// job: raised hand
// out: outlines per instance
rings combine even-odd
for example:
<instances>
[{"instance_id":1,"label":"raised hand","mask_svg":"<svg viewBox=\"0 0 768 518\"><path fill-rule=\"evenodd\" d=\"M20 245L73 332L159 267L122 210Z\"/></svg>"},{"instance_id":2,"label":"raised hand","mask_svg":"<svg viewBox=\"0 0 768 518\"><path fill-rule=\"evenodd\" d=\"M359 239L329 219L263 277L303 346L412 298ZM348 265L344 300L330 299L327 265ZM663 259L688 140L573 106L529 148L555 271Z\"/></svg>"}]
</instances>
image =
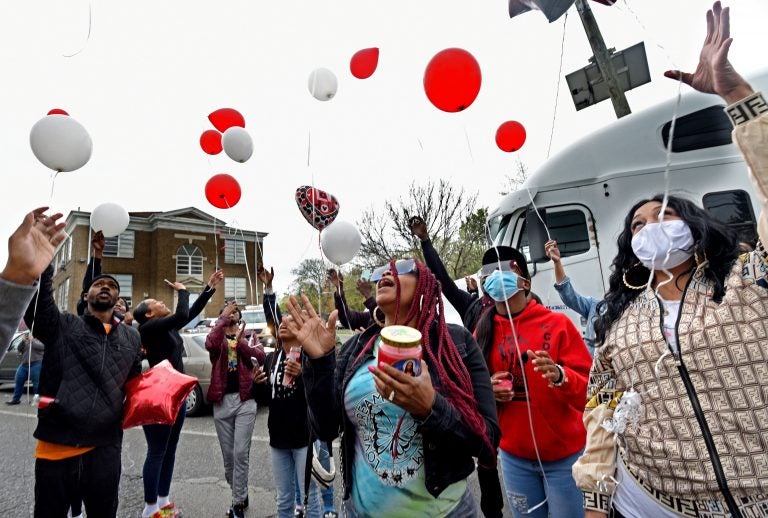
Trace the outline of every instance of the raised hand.
<instances>
[{"instance_id":1,"label":"raised hand","mask_svg":"<svg viewBox=\"0 0 768 518\"><path fill-rule=\"evenodd\" d=\"M554 262L559 262L561 258L561 254L557 246L557 242L554 240L550 240L545 243L545 252L550 259Z\"/></svg>"},{"instance_id":2,"label":"raised hand","mask_svg":"<svg viewBox=\"0 0 768 518\"><path fill-rule=\"evenodd\" d=\"M283 321L290 331L295 335L297 340L303 347L304 352L312 359L324 356L333 350L336 345L336 329L337 311L333 310L326 325L317 314L306 296L301 294L302 304L294 296L290 296L286 306L290 314Z\"/></svg>"},{"instance_id":3,"label":"raised hand","mask_svg":"<svg viewBox=\"0 0 768 518\"><path fill-rule=\"evenodd\" d=\"M224 279L224 273L222 270L218 270L212 274L209 279L208 285L211 289L215 289L218 284Z\"/></svg>"},{"instance_id":4,"label":"raised hand","mask_svg":"<svg viewBox=\"0 0 768 518\"><path fill-rule=\"evenodd\" d=\"M21 224L8 240L9 255L5 268L0 276L6 280L17 284L32 285L40 275L51 262L55 248L68 237L63 231L65 223L57 223L63 214L58 213L48 217L43 214L49 207L40 207L27 214Z\"/></svg>"},{"instance_id":5,"label":"raised hand","mask_svg":"<svg viewBox=\"0 0 768 518\"><path fill-rule=\"evenodd\" d=\"M369 280L359 279L357 282L356 287L359 293L366 299L371 297L373 286Z\"/></svg>"},{"instance_id":6,"label":"raised hand","mask_svg":"<svg viewBox=\"0 0 768 518\"><path fill-rule=\"evenodd\" d=\"M700 92L718 94L731 104L753 93L752 87L734 70L728 59L729 48L733 40L730 36L729 8L723 8L718 0L706 14L707 34L700 54L700 58L695 72L689 73L673 70L665 71L665 76L676 80L680 80Z\"/></svg>"},{"instance_id":7,"label":"raised hand","mask_svg":"<svg viewBox=\"0 0 768 518\"><path fill-rule=\"evenodd\" d=\"M421 240L424 241L428 240L429 238L427 226L424 220L419 216L415 216L410 218L408 224L409 228L413 234Z\"/></svg>"},{"instance_id":8,"label":"raised hand","mask_svg":"<svg viewBox=\"0 0 768 518\"><path fill-rule=\"evenodd\" d=\"M272 266L268 272L263 266L257 273L258 277L262 282L267 290L272 288L272 283L274 276L274 269Z\"/></svg>"},{"instance_id":9,"label":"raised hand","mask_svg":"<svg viewBox=\"0 0 768 518\"><path fill-rule=\"evenodd\" d=\"M99 258L99 259L103 258L103 251L105 247L105 238L102 231L97 231L92 237L91 242L94 253L94 257Z\"/></svg>"},{"instance_id":10,"label":"raised hand","mask_svg":"<svg viewBox=\"0 0 768 518\"><path fill-rule=\"evenodd\" d=\"M477 282L475 278L471 276L465 276L465 281L468 293L474 293L478 292L478 286Z\"/></svg>"}]
</instances>

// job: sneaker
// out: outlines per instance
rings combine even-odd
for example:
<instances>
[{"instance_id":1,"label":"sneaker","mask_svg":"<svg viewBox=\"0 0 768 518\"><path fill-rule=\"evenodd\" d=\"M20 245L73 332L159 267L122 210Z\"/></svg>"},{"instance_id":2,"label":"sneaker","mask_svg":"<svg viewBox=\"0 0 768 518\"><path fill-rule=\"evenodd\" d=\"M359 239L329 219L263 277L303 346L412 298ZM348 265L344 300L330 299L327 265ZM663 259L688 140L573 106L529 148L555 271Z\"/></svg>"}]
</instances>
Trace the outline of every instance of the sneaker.
<instances>
[{"instance_id":1,"label":"sneaker","mask_svg":"<svg viewBox=\"0 0 768 518\"><path fill-rule=\"evenodd\" d=\"M171 502L160 509L161 515L164 518L182 518L182 513L180 509L175 507L175 503Z\"/></svg>"},{"instance_id":2,"label":"sneaker","mask_svg":"<svg viewBox=\"0 0 768 518\"><path fill-rule=\"evenodd\" d=\"M294 514L294 518L304 518L304 510L301 508L297 507L295 510Z\"/></svg>"},{"instance_id":3,"label":"sneaker","mask_svg":"<svg viewBox=\"0 0 768 518\"><path fill-rule=\"evenodd\" d=\"M326 511L323 515L323 517L321 518L338 518L338 513L334 511Z\"/></svg>"},{"instance_id":4,"label":"sneaker","mask_svg":"<svg viewBox=\"0 0 768 518\"><path fill-rule=\"evenodd\" d=\"M236 504L230 508L227 514L228 518L245 518L245 516L243 504Z\"/></svg>"},{"instance_id":5,"label":"sneaker","mask_svg":"<svg viewBox=\"0 0 768 518\"><path fill-rule=\"evenodd\" d=\"M10 400L5 402L6 405L18 405L20 404L20 400Z\"/></svg>"}]
</instances>

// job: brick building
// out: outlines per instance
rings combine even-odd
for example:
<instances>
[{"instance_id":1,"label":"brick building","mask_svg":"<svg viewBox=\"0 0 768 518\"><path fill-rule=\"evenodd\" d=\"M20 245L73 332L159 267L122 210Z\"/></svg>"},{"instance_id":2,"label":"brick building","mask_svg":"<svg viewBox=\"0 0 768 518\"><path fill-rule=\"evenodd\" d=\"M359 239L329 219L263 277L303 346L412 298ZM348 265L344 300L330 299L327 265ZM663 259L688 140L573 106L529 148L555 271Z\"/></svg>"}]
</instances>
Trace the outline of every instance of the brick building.
<instances>
[{"instance_id":1,"label":"brick building","mask_svg":"<svg viewBox=\"0 0 768 518\"><path fill-rule=\"evenodd\" d=\"M261 301L261 287L256 276L256 265L262 264L263 240L267 233L226 227L224 221L216 220L210 215L196 208L190 207L166 212L131 212L129 227L120 235L107 239L102 262L102 271L117 277L121 287L120 296L129 301L132 308L147 297L165 301L174 310L176 302L176 292L165 284L164 279L183 283L191 294L191 302L202 291L217 266L225 271L225 281L218 289L201 317L215 317L226 300L236 299L242 304L253 304ZM77 301L82 291L82 283L90 257L90 212L71 211L66 220L66 231L70 236L54 255L54 296L60 309L75 313Z\"/></svg>"}]
</instances>

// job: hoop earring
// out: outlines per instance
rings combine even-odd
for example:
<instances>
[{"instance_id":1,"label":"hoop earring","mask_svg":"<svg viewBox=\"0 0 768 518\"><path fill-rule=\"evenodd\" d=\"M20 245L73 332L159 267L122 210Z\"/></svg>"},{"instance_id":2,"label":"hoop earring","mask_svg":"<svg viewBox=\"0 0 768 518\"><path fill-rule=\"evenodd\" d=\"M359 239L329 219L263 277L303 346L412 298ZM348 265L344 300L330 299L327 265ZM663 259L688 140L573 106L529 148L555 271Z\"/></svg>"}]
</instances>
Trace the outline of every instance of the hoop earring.
<instances>
[{"instance_id":1,"label":"hoop earring","mask_svg":"<svg viewBox=\"0 0 768 518\"><path fill-rule=\"evenodd\" d=\"M632 290L643 290L647 287L648 283L647 282L641 286L637 286L629 284L627 280L627 273L638 266L639 266L643 263L638 262L625 271L622 278L624 285L628 288Z\"/></svg>"},{"instance_id":2,"label":"hoop earring","mask_svg":"<svg viewBox=\"0 0 768 518\"><path fill-rule=\"evenodd\" d=\"M372 313L372 317L374 321L379 327L383 328L386 324L378 318L377 313L382 310L380 310L379 306L376 306Z\"/></svg>"},{"instance_id":3,"label":"hoop earring","mask_svg":"<svg viewBox=\"0 0 768 518\"><path fill-rule=\"evenodd\" d=\"M701 260L698 254L698 252L694 252L694 257L696 264L696 270L702 269L707 267L709 263L705 252L703 252L703 256L704 256L703 260Z\"/></svg>"}]
</instances>

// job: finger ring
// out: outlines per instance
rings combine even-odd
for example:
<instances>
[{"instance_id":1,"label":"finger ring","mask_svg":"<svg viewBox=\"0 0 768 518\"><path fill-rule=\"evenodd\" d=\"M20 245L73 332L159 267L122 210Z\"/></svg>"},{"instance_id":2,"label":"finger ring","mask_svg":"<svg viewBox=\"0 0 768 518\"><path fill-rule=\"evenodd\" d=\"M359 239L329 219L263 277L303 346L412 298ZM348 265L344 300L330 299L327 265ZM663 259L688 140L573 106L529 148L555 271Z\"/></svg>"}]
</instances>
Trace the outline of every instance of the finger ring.
<instances>
[{"instance_id":1,"label":"finger ring","mask_svg":"<svg viewBox=\"0 0 768 518\"><path fill-rule=\"evenodd\" d=\"M393 389L390 393L388 397L388 399L391 403L394 399L395 395L395 390Z\"/></svg>"}]
</instances>

